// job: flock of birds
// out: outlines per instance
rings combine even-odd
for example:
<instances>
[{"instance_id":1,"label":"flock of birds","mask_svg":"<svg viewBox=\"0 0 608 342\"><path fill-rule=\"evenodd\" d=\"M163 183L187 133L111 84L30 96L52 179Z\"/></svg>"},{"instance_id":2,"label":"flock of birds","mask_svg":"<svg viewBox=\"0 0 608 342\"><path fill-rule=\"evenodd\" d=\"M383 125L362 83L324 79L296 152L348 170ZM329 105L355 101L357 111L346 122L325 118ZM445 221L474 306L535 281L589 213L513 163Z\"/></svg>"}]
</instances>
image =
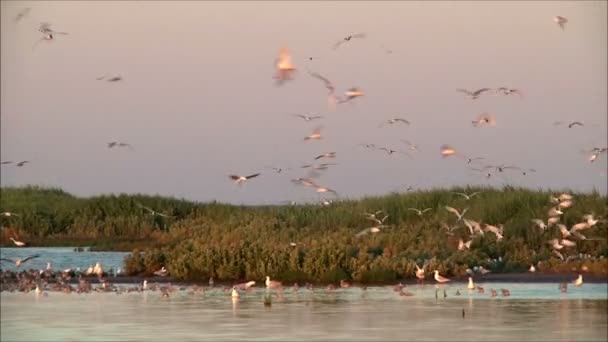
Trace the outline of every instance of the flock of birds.
<instances>
[{"instance_id":1,"label":"flock of birds","mask_svg":"<svg viewBox=\"0 0 608 342\"><path fill-rule=\"evenodd\" d=\"M590 240L580 232L593 227L602 220L594 218L592 214L585 215L582 221L569 229L563 224L559 223L564 210L574 204L572 196L567 193L550 199L554 205L547 213L547 222L543 219L534 219L532 223L544 232L556 226L562 234L562 239L553 239L546 241L552 246L554 255L565 261L576 257L575 253L564 256L565 251L576 248L576 242L571 239ZM446 205L445 210L453 215L456 221L454 225L443 224L448 235L454 235L460 228L467 228L468 239L459 238L457 248L461 250L472 249L475 236L482 236L487 233L494 234L497 244L504 238L504 225L500 224L483 223L467 217L468 208L459 209ZM532 168L503 164L483 164L485 157L468 155L448 144L442 144L438 150L443 158L460 158L468 165L474 165L470 169L481 173L488 178L510 171L517 171L523 175L537 171ZM333 150L318 154L313 159L315 163L302 165L300 169L308 169L308 175L290 180L294 184L313 189L318 194L332 194L337 197L339 192L318 182L320 172L338 164L328 162L316 164L321 160L334 159L338 156ZM327 91L327 102L330 109L346 103L351 103L367 94L359 87L352 86L339 93L334 83L326 77L307 68L307 75L320 81ZM275 73L273 77L278 87L294 79L298 70L292 61L289 49L282 47L275 62ZM485 87L477 90L455 89L473 101L489 94L507 96L524 96L523 90L517 88L501 87L494 89ZM381 210L374 213L364 213L366 219L374 224L357 233L356 237L379 233L382 229L392 227L387 221L389 217ZM401 140L405 145L402 150L373 144L361 144L368 149L382 151L388 155L401 154L410 158L419 150L419 146L408 140ZM69 33L53 30L49 23L43 22L37 29L42 35L32 48L43 42L51 42L59 35L65 35ZM496 116L490 113L482 113L471 122L474 127L496 126L498 122ZM248 175L228 174L229 179L241 186L260 176L262 172L256 172ZM335 50L355 40L368 38L364 32L345 36L331 47ZM310 134L301 139L305 142L323 140L323 125L317 125ZM379 123L379 128L388 125L411 125L412 121L401 117L394 117ZM594 162L600 156L608 151L608 147L594 147L588 151L588 162ZM253 281L233 286L232 297L239 297L239 290L247 290L256 284ZM123 141L112 141L107 143L107 149L120 148L134 149L132 145ZM120 74L112 76L108 74L95 78L99 81L116 82L125 81ZM32 255L25 258L15 260L4 258L0 260L12 263L19 267L24 263L40 256ZM38 291L41 273L21 279L26 284L35 284ZM298 114L294 116L306 122L311 122L324 119L319 115L306 115ZM563 31L569 21L565 17L557 16L553 19ZM280 282L272 281L267 276L265 284L268 288L275 289L283 288ZM470 194L454 193L468 201L479 198L480 192ZM434 208L407 208L421 217ZM584 126L583 122L576 121L567 123L557 121L555 125L566 125L571 129L577 126ZM445 283L451 280L440 275L438 270L434 270L434 278L437 283ZM140 208L154 215L170 217L151 208L138 204ZM417 266L416 277L424 281L426 264L421 267ZM99 264L89 272L103 278L103 271ZM19 21L31 11L27 8L17 14L14 21ZM169 272L164 266L154 274L159 276L168 276ZM291 168L273 167L269 167L278 174ZM14 244L20 248L27 244L11 238ZM14 163L20 168L31 161L26 160ZM11 212L3 212L3 216L10 217L19 215ZM74 272L67 270L62 273L61 279ZM321 204L330 205L331 201L321 198ZM12 164L14 161L2 161L1 165ZM340 287L351 286L343 280ZM478 271L482 273L486 270L479 266ZM385 49L386 53L392 54L392 50ZM405 295L401 286L400 295ZM531 265L530 272L536 267ZM308 57L311 61L317 57ZM145 281L142 290L146 288Z\"/></svg>"}]
</instances>

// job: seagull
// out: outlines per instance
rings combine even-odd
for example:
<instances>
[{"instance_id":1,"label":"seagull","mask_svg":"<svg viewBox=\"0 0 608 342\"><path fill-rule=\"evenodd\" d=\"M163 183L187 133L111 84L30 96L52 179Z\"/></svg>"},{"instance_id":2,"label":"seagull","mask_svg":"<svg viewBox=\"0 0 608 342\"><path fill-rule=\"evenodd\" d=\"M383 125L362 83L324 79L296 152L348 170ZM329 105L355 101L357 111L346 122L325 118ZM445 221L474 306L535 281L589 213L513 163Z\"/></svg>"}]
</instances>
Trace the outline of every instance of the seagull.
<instances>
[{"instance_id":1,"label":"seagull","mask_svg":"<svg viewBox=\"0 0 608 342\"><path fill-rule=\"evenodd\" d=\"M514 89L503 87L501 87L496 89L496 93L498 94L499 93L505 95L517 94L521 96L523 96L523 94L521 90L519 89Z\"/></svg>"},{"instance_id":2,"label":"seagull","mask_svg":"<svg viewBox=\"0 0 608 342\"><path fill-rule=\"evenodd\" d=\"M392 154L397 152L401 154L403 154L411 158L411 157L407 152L395 150L391 149L392 148L380 147L382 148L378 148L378 150L382 150L387 152L388 155L392 155Z\"/></svg>"},{"instance_id":3,"label":"seagull","mask_svg":"<svg viewBox=\"0 0 608 342\"><path fill-rule=\"evenodd\" d=\"M303 139L306 141L307 140L318 140L322 138L321 133L322 126L319 126L313 130L312 134L311 134Z\"/></svg>"},{"instance_id":4,"label":"seagull","mask_svg":"<svg viewBox=\"0 0 608 342\"><path fill-rule=\"evenodd\" d=\"M408 120L401 118L391 118L379 125L378 127L382 127L385 124L391 124L391 125L396 123L401 122L408 125L409 127L410 123Z\"/></svg>"},{"instance_id":5,"label":"seagull","mask_svg":"<svg viewBox=\"0 0 608 342\"><path fill-rule=\"evenodd\" d=\"M338 196L337 192L329 188L324 187L316 185L316 192L319 193L324 193L329 192L335 195L336 196Z\"/></svg>"},{"instance_id":6,"label":"seagull","mask_svg":"<svg viewBox=\"0 0 608 342\"><path fill-rule=\"evenodd\" d=\"M468 195L465 193L456 192L452 192L452 193L457 194L463 196L466 200L470 200L472 198L476 195L480 194L482 192L475 192L469 195Z\"/></svg>"},{"instance_id":7,"label":"seagull","mask_svg":"<svg viewBox=\"0 0 608 342\"><path fill-rule=\"evenodd\" d=\"M345 99L340 99L339 98L338 103L342 103L347 102L354 99L358 97L364 96L365 94L362 90L357 87L353 87L349 89L343 94L345 95Z\"/></svg>"},{"instance_id":8,"label":"seagull","mask_svg":"<svg viewBox=\"0 0 608 342\"><path fill-rule=\"evenodd\" d=\"M366 34L364 33L357 33L359 34L355 34L349 35L345 37L341 40L334 44L333 49L335 50L342 44L351 41L351 39L355 38L359 38L361 39L366 37Z\"/></svg>"},{"instance_id":9,"label":"seagull","mask_svg":"<svg viewBox=\"0 0 608 342\"><path fill-rule=\"evenodd\" d=\"M432 210L432 208L426 208L422 210L414 208L409 208L407 209L413 211L417 212L418 215L421 216L426 212L430 210Z\"/></svg>"},{"instance_id":10,"label":"seagull","mask_svg":"<svg viewBox=\"0 0 608 342\"><path fill-rule=\"evenodd\" d=\"M440 146L440 152L443 158L448 157L456 154L457 153L455 149L452 147L448 145L445 144Z\"/></svg>"},{"instance_id":11,"label":"seagull","mask_svg":"<svg viewBox=\"0 0 608 342\"><path fill-rule=\"evenodd\" d=\"M422 268L420 268L416 263L415 265L416 269L415 274L417 279L422 280L424 280L425 277L424 264Z\"/></svg>"},{"instance_id":12,"label":"seagull","mask_svg":"<svg viewBox=\"0 0 608 342\"><path fill-rule=\"evenodd\" d=\"M19 21L28 14L31 10L31 8L24 8L15 16L14 21L17 22Z\"/></svg>"},{"instance_id":13,"label":"seagull","mask_svg":"<svg viewBox=\"0 0 608 342\"><path fill-rule=\"evenodd\" d=\"M162 268L159 270L154 272L155 275L159 276L164 277L168 275L168 271L163 265Z\"/></svg>"},{"instance_id":14,"label":"seagull","mask_svg":"<svg viewBox=\"0 0 608 342\"><path fill-rule=\"evenodd\" d=\"M23 259L11 260L13 259L4 258L0 258L0 260L2 260L15 263L16 267L20 267L21 265L22 264L31 259L40 257L40 255L38 254L34 254L36 255L29 256Z\"/></svg>"},{"instance_id":15,"label":"seagull","mask_svg":"<svg viewBox=\"0 0 608 342\"><path fill-rule=\"evenodd\" d=\"M333 108L335 105L339 100L336 96L335 93L335 87L331 81L325 77L317 73L308 70L308 72L311 76L320 80L323 82L328 91L328 105Z\"/></svg>"},{"instance_id":16,"label":"seagull","mask_svg":"<svg viewBox=\"0 0 608 342\"><path fill-rule=\"evenodd\" d=\"M122 76L121 75L117 75L117 76L112 77L108 79L105 80L108 82L117 82L123 80Z\"/></svg>"},{"instance_id":17,"label":"seagull","mask_svg":"<svg viewBox=\"0 0 608 342\"><path fill-rule=\"evenodd\" d=\"M486 113L483 113L479 116L478 116L476 120L472 121L473 126L478 127L483 125L494 126L496 125L496 119L494 115Z\"/></svg>"},{"instance_id":18,"label":"seagull","mask_svg":"<svg viewBox=\"0 0 608 342\"><path fill-rule=\"evenodd\" d=\"M583 283L583 276L580 274L579 274L577 279L574 282L575 286L577 287L581 287Z\"/></svg>"},{"instance_id":19,"label":"seagull","mask_svg":"<svg viewBox=\"0 0 608 342\"><path fill-rule=\"evenodd\" d=\"M534 273L536 270L537 269L533 266L535 265L531 265L529 269L529 272Z\"/></svg>"},{"instance_id":20,"label":"seagull","mask_svg":"<svg viewBox=\"0 0 608 342\"><path fill-rule=\"evenodd\" d=\"M283 287L282 286L281 282L275 281L271 281L269 276L266 276L265 284L267 288L274 289L279 288Z\"/></svg>"},{"instance_id":21,"label":"seagull","mask_svg":"<svg viewBox=\"0 0 608 342\"><path fill-rule=\"evenodd\" d=\"M285 170L290 170L290 168L285 168L287 169L276 167L266 167L267 169L271 169L275 171L276 173L280 173Z\"/></svg>"},{"instance_id":22,"label":"seagull","mask_svg":"<svg viewBox=\"0 0 608 342\"><path fill-rule=\"evenodd\" d=\"M366 218L377 223L380 225L382 225L384 222L389 216L390 215L385 215L382 219L378 219L378 218L374 216L372 217L368 217Z\"/></svg>"},{"instance_id":23,"label":"seagull","mask_svg":"<svg viewBox=\"0 0 608 342\"><path fill-rule=\"evenodd\" d=\"M28 163L29 163L31 162L26 160L24 161L19 162L15 165L18 167L21 167Z\"/></svg>"},{"instance_id":24,"label":"seagull","mask_svg":"<svg viewBox=\"0 0 608 342\"><path fill-rule=\"evenodd\" d=\"M15 216L19 216L18 214L11 212L4 212L0 213L0 215L8 217Z\"/></svg>"},{"instance_id":25,"label":"seagull","mask_svg":"<svg viewBox=\"0 0 608 342\"><path fill-rule=\"evenodd\" d=\"M365 212L362 214L367 216L366 218L376 221L377 221L377 215L383 213L383 210L379 210L374 213L369 213Z\"/></svg>"},{"instance_id":26,"label":"seagull","mask_svg":"<svg viewBox=\"0 0 608 342\"><path fill-rule=\"evenodd\" d=\"M174 217L172 216L157 212L150 208L142 205L140 203L136 203L137 206L143 209L144 209L149 212L154 216L157 215L157 216L168 217Z\"/></svg>"},{"instance_id":27,"label":"seagull","mask_svg":"<svg viewBox=\"0 0 608 342\"><path fill-rule=\"evenodd\" d=\"M329 168L329 166L334 165L339 165L336 163L323 163L319 164L309 164L301 166L301 168L311 168L315 170L325 170Z\"/></svg>"},{"instance_id":28,"label":"seagull","mask_svg":"<svg viewBox=\"0 0 608 342\"><path fill-rule=\"evenodd\" d=\"M468 98L475 99L476 99L482 94L485 92L491 91L491 89L489 88L482 88L477 90L473 92L469 91L468 90L459 88L460 89L455 89L458 91L466 94Z\"/></svg>"},{"instance_id":29,"label":"seagull","mask_svg":"<svg viewBox=\"0 0 608 342\"><path fill-rule=\"evenodd\" d=\"M234 180L236 184L240 185L252 178L254 178L260 175L262 173L257 173L247 176L241 176L232 174L230 175L229 176L230 179Z\"/></svg>"},{"instance_id":30,"label":"seagull","mask_svg":"<svg viewBox=\"0 0 608 342\"><path fill-rule=\"evenodd\" d=\"M302 118L305 121L309 122L316 119L320 119L324 117L320 116L308 116L300 114L297 114L294 116Z\"/></svg>"},{"instance_id":31,"label":"seagull","mask_svg":"<svg viewBox=\"0 0 608 342\"><path fill-rule=\"evenodd\" d=\"M434 278L437 282L442 283L443 283L451 281L451 280L440 275L438 270L435 270L434 273Z\"/></svg>"},{"instance_id":32,"label":"seagull","mask_svg":"<svg viewBox=\"0 0 608 342\"><path fill-rule=\"evenodd\" d=\"M286 81L293 79L293 74L296 70L295 66L291 63L291 56L287 48L283 47L280 50L278 59L275 60L276 69L276 73L274 77L277 85L282 85Z\"/></svg>"},{"instance_id":33,"label":"seagull","mask_svg":"<svg viewBox=\"0 0 608 342\"><path fill-rule=\"evenodd\" d=\"M13 241L14 244L19 247L23 247L27 244L26 243L21 241L15 240L15 239L11 237L10 240Z\"/></svg>"},{"instance_id":34,"label":"seagull","mask_svg":"<svg viewBox=\"0 0 608 342\"><path fill-rule=\"evenodd\" d=\"M326 152L314 158L314 160L317 160L323 158L335 158L336 156L336 152Z\"/></svg>"},{"instance_id":35,"label":"seagull","mask_svg":"<svg viewBox=\"0 0 608 342\"><path fill-rule=\"evenodd\" d=\"M356 237L359 237L365 235L369 233L376 233L380 232L382 228L389 227L385 225L377 225L379 226L375 226L368 228L365 229L356 234Z\"/></svg>"},{"instance_id":36,"label":"seagull","mask_svg":"<svg viewBox=\"0 0 608 342\"><path fill-rule=\"evenodd\" d=\"M565 30L565 26L567 22L568 24L568 19L562 16L556 16L553 18L555 22L559 25L562 30Z\"/></svg>"},{"instance_id":37,"label":"seagull","mask_svg":"<svg viewBox=\"0 0 608 342\"><path fill-rule=\"evenodd\" d=\"M564 214L563 213L559 208L560 207L553 207L549 209L548 214L549 217L556 217Z\"/></svg>"},{"instance_id":38,"label":"seagull","mask_svg":"<svg viewBox=\"0 0 608 342\"><path fill-rule=\"evenodd\" d=\"M296 179L292 179L291 182L302 185L311 187L315 187L317 186L312 180L305 178L298 178Z\"/></svg>"},{"instance_id":39,"label":"seagull","mask_svg":"<svg viewBox=\"0 0 608 342\"><path fill-rule=\"evenodd\" d=\"M579 121L575 121L568 124L568 128L572 128L572 127L577 125L582 126L584 126L584 123Z\"/></svg>"},{"instance_id":40,"label":"seagull","mask_svg":"<svg viewBox=\"0 0 608 342\"><path fill-rule=\"evenodd\" d=\"M461 213L456 209L449 206L445 206L445 208L447 211L452 213L456 215L458 219L458 221L461 221L468 210L470 208L465 208Z\"/></svg>"},{"instance_id":41,"label":"seagull","mask_svg":"<svg viewBox=\"0 0 608 342\"><path fill-rule=\"evenodd\" d=\"M107 143L107 147L109 148L118 147L127 147L131 149L133 149L133 147L128 143L122 142L118 142L115 141Z\"/></svg>"}]
</instances>

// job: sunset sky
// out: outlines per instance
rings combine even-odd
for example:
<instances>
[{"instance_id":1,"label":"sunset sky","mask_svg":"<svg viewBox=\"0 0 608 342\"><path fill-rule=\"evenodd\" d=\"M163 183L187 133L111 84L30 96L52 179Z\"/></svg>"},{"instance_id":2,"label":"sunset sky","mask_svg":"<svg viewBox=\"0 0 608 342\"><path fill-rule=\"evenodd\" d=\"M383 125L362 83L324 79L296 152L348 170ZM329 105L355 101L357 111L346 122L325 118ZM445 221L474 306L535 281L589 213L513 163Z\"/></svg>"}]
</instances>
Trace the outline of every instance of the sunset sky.
<instances>
[{"instance_id":1,"label":"sunset sky","mask_svg":"<svg viewBox=\"0 0 608 342\"><path fill-rule=\"evenodd\" d=\"M336 190L342 199L383 194L410 186L423 189L468 184L504 185L606 192L606 153L590 164L582 150L607 146L607 5L606 1L370 2L251 2L1 1L1 161L32 161L25 166L1 165L1 186L33 184L58 187L80 196L124 192L168 195L195 200L252 204L318 200L314 189L294 185L289 180L308 175L301 167L323 152L337 151L336 165L323 173L317 183ZM442 158L438 148L447 143L465 155L486 157L483 163L516 165L538 171L525 176L511 169L500 178L487 180L459 158ZM307 74L306 67L330 79L340 94L350 87L359 86L366 95L328 110L324 85ZM274 62L281 47L288 47L297 71L293 80L277 87L274 82ZM523 89L525 97L486 94L473 101L455 90L504 87ZM362 148L362 142L406 151L402 138L420 145L413 157ZM497 116L496 127L473 127L471 121L485 111ZM53 30L69 32L34 45L43 36L38 30L41 22L49 22ZM247 175L258 172L263 174L239 188L227 176L232 173ZM333 45L347 35L363 32L367 35L332 50ZM317 125L322 125L323 140L303 141ZM391 117L404 117L411 125L379 125ZM111 140L132 143L134 150L106 147ZM102 75L121 75L125 80L115 83L95 80ZM583 121L584 127L554 126L554 121ZM323 115L321 121L305 122L293 114ZM552 20L556 14L569 19L564 31ZM18 22L14 17L26 7L31 11ZM278 174L266 167L294 168Z\"/></svg>"}]
</instances>

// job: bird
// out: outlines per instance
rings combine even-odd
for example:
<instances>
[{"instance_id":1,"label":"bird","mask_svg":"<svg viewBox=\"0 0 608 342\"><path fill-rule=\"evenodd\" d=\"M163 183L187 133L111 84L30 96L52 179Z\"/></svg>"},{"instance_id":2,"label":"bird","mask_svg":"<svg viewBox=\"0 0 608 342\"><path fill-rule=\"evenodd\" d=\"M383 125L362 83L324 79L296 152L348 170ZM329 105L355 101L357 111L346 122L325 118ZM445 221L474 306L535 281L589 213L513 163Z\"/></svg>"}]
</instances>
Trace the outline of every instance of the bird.
<instances>
[{"instance_id":1,"label":"bird","mask_svg":"<svg viewBox=\"0 0 608 342\"><path fill-rule=\"evenodd\" d=\"M27 7L29 8L24 8L20 11L17 14L14 19L15 22L17 22L19 21L28 14L31 10L31 8Z\"/></svg>"},{"instance_id":2,"label":"bird","mask_svg":"<svg viewBox=\"0 0 608 342\"><path fill-rule=\"evenodd\" d=\"M50 24L47 22L42 22L40 26L39 27L38 31L44 34L59 34L66 35L69 33L65 32L59 32L55 31L50 28Z\"/></svg>"},{"instance_id":3,"label":"bird","mask_svg":"<svg viewBox=\"0 0 608 342\"><path fill-rule=\"evenodd\" d=\"M494 115L486 113L482 113L473 121L472 122L473 126L477 127L485 125L491 126L495 126L496 124L496 119Z\"/></svg>"},{"instance_id":4,"label":"bird","mask_svg":"<svg viewBox=\"0 0 608 342\"><path fill-rule=\"evenodd\" d=\"M577 125L582 126L584 126L584 123L579 121L576 121L572 122L568 124L568 128L571 128Z\"/></svg>"},{"instance_id":5,"label":"bird","mask_svg":"<svg viewBox=\"0 0 608 342\"><path fill-rule=\"evenodd\" d=\"M472 277L468 277L468 283L467 288L470 292L471 291L475 289L475 285L473 281L473 278Z\"/></svg>"},{"instance_id":6,"label":"bird","mask_svg":"<svg viewBox=\"0 0 608 342\"><path fill-rule=\"evenodd\" d=\"M382 219L380 219L375 216L371 217L371 216L366 218L368 219L375 222L380 225L383 225L384 221L389 217L389 215L385 215Z\"/></svg>"},{"instance_id":7,"label":"bird","mask_svg":"<svg viewBox=\"0 0 608 342\"><path fill-rule=\"evenodd\" d=\"M314 160L317 160L323 158L335 158L336 156L336 152L328 152L321 154L314 158Z\"/></svg>"},{"instance_id":8,"label":"bird","mask_svg":"<svg viewBox=\"0 0 608 342\"><path fill-rule=\"evenodd\" d=\"M577 279L574 282L575 286L577 287L581 287L583 284L583 278L582 274L579 274Z\"/></svg>"},{"instance_id":9,"label":"bird","mask_svg":"<svg viewBox=\"0 0 608 342\"><path fill-rule=\"evenodd\" d=\"M21 241L15 240L15 239L11 237L10 240L13 241L14 244L19 247L23 247L26 246L26 243Z\"/></svg>"},{"instance_id":10,"label":"bird","mask_svg":"<svg viewBox=\"0 0 608 342\"><path fill-rule=\"evenodd\" d=\"M341 45L347 42L349 42L354 38L356 38L361 39L366 37L366 34L364 33L358 33L356 34L348 35L336 43L334 44L333 49L335 50Z\"/></svg>"},{"instance_id":11,"label":"bird","mask_svg":"<svg viewBox=\"0 0 608 342\"><path fill-rule=\"evenodd\" d=\"M391 118L379 125L379 127L381 127L385 124L392 124L390 125L401 122L408 125L408 126L411 124L410 121L407 120L402 118Z\"/></svg>"},{"instance_id":12,"label":"bird","mask_svg":"<svg viewBox=\"0 0 608 342\"><path fill-rule=\"evenodd\" d=\"M440 275L438 270L435 270L434 273L434 278L437 282L442 283L450 282L451 280Z\"/></svg>"},{"instance_id":13,"label":"bird","mask_svg":"<svg viewBox=\"0 0 608 342\"><path fill-rule=\"evenodd\" d=\"M531 265L528 271L532 273L534 273L536 270L537 269L533 266L535 265Z\"/></svg>"},{"instance_id":14,"label":"bird","mask_svg":"<svg viewBox=\"0 0 608 342\"><path fill-rule=\"evenodd\" d=\"M443 158L448 157L456 154L457 153L455 149L452 147L446 144L440 146L440 152Z\"/></svg>"},{"instance_id":15,"label":"bird","mask_svg":"<svg viewBox=\"0 0 608 342\"><path fill-rule=\"evenodd\" d=\"M3 165L10 164L14 162L12 161L1 161L0 164Z\"/></svg>"},{"instance_id":16,"label":"bird","mask_svg":"<svg viewBox=\"0 0 608 342\"><path fill-rule=\"evenodd\" d=\"M408 210L417 212L418 215L421 216L426 212L430 210L432 210L432 208L427 208L420 210L421 209L412 208L408 208Z\"/></svg>"},{"instance_id":17,"label":"bird","mask_svg":"<svg viewBox=\"0 0 608 342\"><path fill-rule=\"evenodd\" d=\"M7 217L15 216L19 216L18 214L11 212L7 212L9 211L0 213L0 215Z\"/></svg>"},{"instance_id":18,"label":"bird","mask_svg":"<svg viewBox=\"0 0 608 342\"><path fill-rule=\"evenodd\" d=\"M274 289L279 288L283 287L282 286L281 282L275 281L270 280L270 277L268 276L266 276L265 284L267 288Z\"/></svg>"},{"instance_id":19,"label":"bird","mask_svg":"<svg viewBox=\"0 0 608 342\"><path fill-rule=\"evenodd\" d=\"M35 254L27 257L23 259L11 260L13 259L4 258L0 258L0 260L2 260L15 263L16 267L19 267L24 263L29 260L40 257L40 255L39 254Z\"/></svg>"},{"instance_id":20,"label":"bird","mask_svg":"<svg viewBox=\"0 0 608 342\"><path fill-rule=\"evenodd\" d=\"M336 196L338 196L337 192L335 190L328 188L322 186L316 185L316 192L319 193L324 193L328 192L334 194Z\"/></svg>"},{"instance_id":21,"label":"bird","mask_svg":"<svg viewBox=\"0 0 608 342\"><path fill-rule=\"evenodd\" d=\"M274 78L276 81L276 85L281 85L285 82L293 79L293 75L296 70L295 66L291 63L291 56L288 49L284 47L279 50L279 57L275 60L276 72Z\"/></svg>"},{"instance_id":22,"label":"bird","mask_svg":"<svg viewBox=\"0 0 608 342\"><path fill-rule=\"evenodd\" d=\"M119 75L106 79L107 82L117 82L123 80L123 77L120 75Z\"/></svg>"},{"instance_id":23,"label":"bird","mask_svg":"<svg viewBox=\"0 0 608 342\"><path fill-rule=\"evenodd\" d=\"M159 270L154 272L155 275L159 276L164 277L168 275L168 271L163 265L162 268Z\"/></svg>"},{"instance_id":24,"label":"bird","mask_svg":"<svg viewBox=\"0 0 608 342\"><path fill-rule=\"evenodd\" d=\"M562 30L565 30L565 27L568 22L568 19L562 16L560 16L558 15L553 18L555 22L559 25Z\"/></svg>"},{"instance_id":25,"label":"bird","mask_svg":"<svg viewBox=\"0 0 608 342\"><path fill-rule=\"evenodd\" d=\"M478 160L482 160L486 158L483 157L465 157L467 161L467 164L471 164L473 162Z\"/></svg>"},{"instance_id":26,"label":"bird","mask_svg":"<svg viewBox=\"0 0 608 342\"><path fill-rule=\"evenodd\" d=\"M19 162L15 165L18 167L21 167L28 163L29 163L31 162L26 160L24 161Z\"/></svg>"},{"instance_id":27,"label":"bird","mask_svg":"<svg viewBox=\"0 0 608 342\"><path fill-rule=\"evenodd\" d=\"M458 219L458 221L461 221L468 210L468 208L465 208L462 212L462 213L460 212L456 209L449 206L445 206L445 208L447 211L452 213L456 215Z\"/></svg>"},{"instance_id":28,"label":"bird","mask_svg":"<svg viewBox=\"0 0 608 342\"><path fill-rule=\"evenodd\" d=\"M476 195L480 194L482 192L475 192L469 195L468 195L465 193L456 192L452 192L452 193L457 194L462 196L467 200L469 200Z\"/></svg>"},{"instance_id":29,"label":"bird","mask_svg":"<svg viewBox=\"0 0 608 342\"><path fill-rule=\"evenodd\" d=\"M316 127L310 135L304 138L305 141L310 140L318 140L322 138L321 133L322 126L318 126L320 127Z\"/></svg>"},{"instance_id":30,"label":"bird","mask_svg":"<svg viewBox=\"0 0 608 342\"><path fill-rule=\"evenodd\" d=\"M458 248L459 252L460 251L467 249L470 249L471 243L472 245L472 240L465 242L461 239L459 239Z\"/></svg>"},{"instance_id":31,"label":"bird","mask_svg":"<svg viewBox=\"0 0 608 342\"><path fill-rule=\"evenodd\" d=\"M483 93L491 91L491 89L489 88L482 88L475 91L469 91L465 89L459 88L455 90L466 94L468 98L473 99L477 99Z\"/></svg>"},{"instance_id":32,"label":"bird","mask_svg":"<svg viewBox=\"0 0 608 342\"><path fill-rule=\"evenodd\" d=\"M315 72L313 72L307 69L309 75L322 81L328 91L328 106L333 109L340 99L335 95L335 87L331 81L325 77Z\"/></svg>"},{"instance_id":33,"label":"bird","mask_svg":"<svg viewBox=\"0 0 608 342\"><path fill-rule=\"evenodd\" d=\"M246 290L255 285L256 282L254 281L249 281L249 282L238 284L234 286L234 288L242 290Z\"/></svg>"},{"instance_id":34,"label":"bird","mask_svg":"<svg viewBox=\"0 0 608 342\"><path fill-rule=\"evenodd\" d=\"M547 227L547 226L542 220L538 219L531 219L531 223L532 222L538 227L542 230L544 231Z\"/></svg>"},{"instance_id":35,"label":"bird","mask_svg":"<svg viewBox=\"0 0 608 342\"><path fill-rule=\"evenodd\" d=\"M424 265L421 269L416 263L415 265L416 269L415 274L417 279L421 281L424 280L425 276Z\"/></svg>"},{"instance_id":36,"label":"bird","mask_svg":"<svg viewBox=\"0 0 608 342\"><path fill-rule=\"evenodd\" d=\"M107 147L109 148L118 147L127 147L131 149L133 149L132 145L131 145L128 143L122 142L118 142L115 141L107 143Z\"/></svg>"},{"instance_id":37,"label":"bird","mask_svg":"<svg viewBox=\"0 0 608 342\"><path fill-rule=\"evenodd\" d=\"M365 94L362 90L357 87L353 87L351 88L350 88L344 93L345 97L344 99L340 99L339 98L338 103L344 103L352 100L358 97L364 96Z\"/></svg>"},{"instance_id":38,"label":"bird","mask_svg":"<svg viewBox=\"0 0 608 342\"><path fill-rule=\"evenodd\" d=\"M236 184L240 185L244 183L248 180L252 178L258 177L261 173L257 173L246 176L241 176L233 174L229 175L229 178L235 181L235 185Z\"/></svg>"},{"instance_id":39,"label":"bird","mask_svg":"<svg viewBox=\"0 0 608 342\"><path fill-rule=\"evenodd\" d=\"M320 119L324 117L322 116L310 116L299 114L297 114L294 116L302 118L303 120L308 122L311 121L315 120L316 119Z\"/></svg>"},{"instance_id":40,"label":"bird","mask_svg":"<svg viewBox=\"0 0 608 342\"><path fill-rule=\"evenodd\" d=\"M517 94L521 96L523 96L523 94L521 90L520 89L516 89L504 87L501 87L496 89L496 93L499 94L506 95Z\"/></svg>"},{"instance_id":41,"label":"bird","mask_svg":"<svg viewBox=\"0 0 608 342\"><path fill-rule=\"evenodd\" d=\"M365 235L369 233L376 233L380 232L382 228L389 227L385 225L378 225L376 226L375 226L364 229L356 234L356 237L359 237Z\"/></svg>"},{"instance_id":42,"label":"bird","mask_svg":"<svg viewBox=\"0 0 608 342\"><path fill-rule=\"evenodd\" d=\"M239 293L235 287L232 288L231 297L234 298L238 298L240 296Z\"/></svg>"},{"instance_id":43,"label":"bird","mask_svg":"<svg viewBox=\"0 0 608 342\"><path fill-rule=\"evenodd\" d=\"M174 217L169 215L157 212L154 210L139 203L136 203L137 206L143 209L144 209L154 216L154 215L158 216L167 217Z\"/></svg>"}]
</instances>

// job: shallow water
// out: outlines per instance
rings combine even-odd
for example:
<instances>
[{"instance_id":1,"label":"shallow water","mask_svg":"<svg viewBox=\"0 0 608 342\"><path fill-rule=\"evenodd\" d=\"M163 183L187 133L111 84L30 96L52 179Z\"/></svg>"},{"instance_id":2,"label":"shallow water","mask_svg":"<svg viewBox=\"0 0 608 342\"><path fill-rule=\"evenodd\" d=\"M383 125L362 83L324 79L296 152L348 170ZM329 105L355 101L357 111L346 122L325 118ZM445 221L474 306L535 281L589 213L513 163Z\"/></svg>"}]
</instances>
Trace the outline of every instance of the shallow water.
<instances>
[{"instance_id":1,"label":"shallow water","mask_svg":"<svg viewBox=\"0 0 608 342\"><path fill-rule=\"evenodd\" d=\"M580 288L569 286L567 294L559 292L557 283L529 284L486 283L486 294L468 293L465 284L453 284L440 288L439 299L435 298L435 285L405 287L414 297L401 297L390 287L371 287L364 291L360 288L339 289L331 292L319 288L312 291L302 288L296 292L287 287L283 300L277 298L275 292L256 287L252 292L243 292L236 302L220 288L207 289L204 293L190 294L190 289L172 292L169 298L162 298L159 291L152 292L69 294L51 292L46 295L2 292L1 297L1 341L31 341L35 340L74 341L122 340L153 341L186 340L330 341L465 340L488 341L606 341L608 328L608 284L585 284ZM489 288L508 288L512 296L491 298ZM272 295L272 305L266 308L263 303L267 293ZM458 288L462 296L454 296ZM446 289L447 298L443 298L443 289Z\"/></svg>"},{"instance_id":2,"label":"shallow water","mask_svg":"<svg viewBox=\"0 0 608 342\"><path fill-rule=\"evenodd\" d=\"M40 257L32 259L23 264L19 269L16 268L14 263L2 261L2 269L7 270L40 269L46 269L47 262L51 262L53 270L63 270L69 268L86 270L89 266L98 262L102 264L104 270L123 268L125 256L131 254L126 252L93 252L89 251L79 252L75 252L73 247L48 247L40 248L36 247L10 248L0 248L0 257L14 260L36 254L40 254Z\"/></svg>"}]
</instances>

